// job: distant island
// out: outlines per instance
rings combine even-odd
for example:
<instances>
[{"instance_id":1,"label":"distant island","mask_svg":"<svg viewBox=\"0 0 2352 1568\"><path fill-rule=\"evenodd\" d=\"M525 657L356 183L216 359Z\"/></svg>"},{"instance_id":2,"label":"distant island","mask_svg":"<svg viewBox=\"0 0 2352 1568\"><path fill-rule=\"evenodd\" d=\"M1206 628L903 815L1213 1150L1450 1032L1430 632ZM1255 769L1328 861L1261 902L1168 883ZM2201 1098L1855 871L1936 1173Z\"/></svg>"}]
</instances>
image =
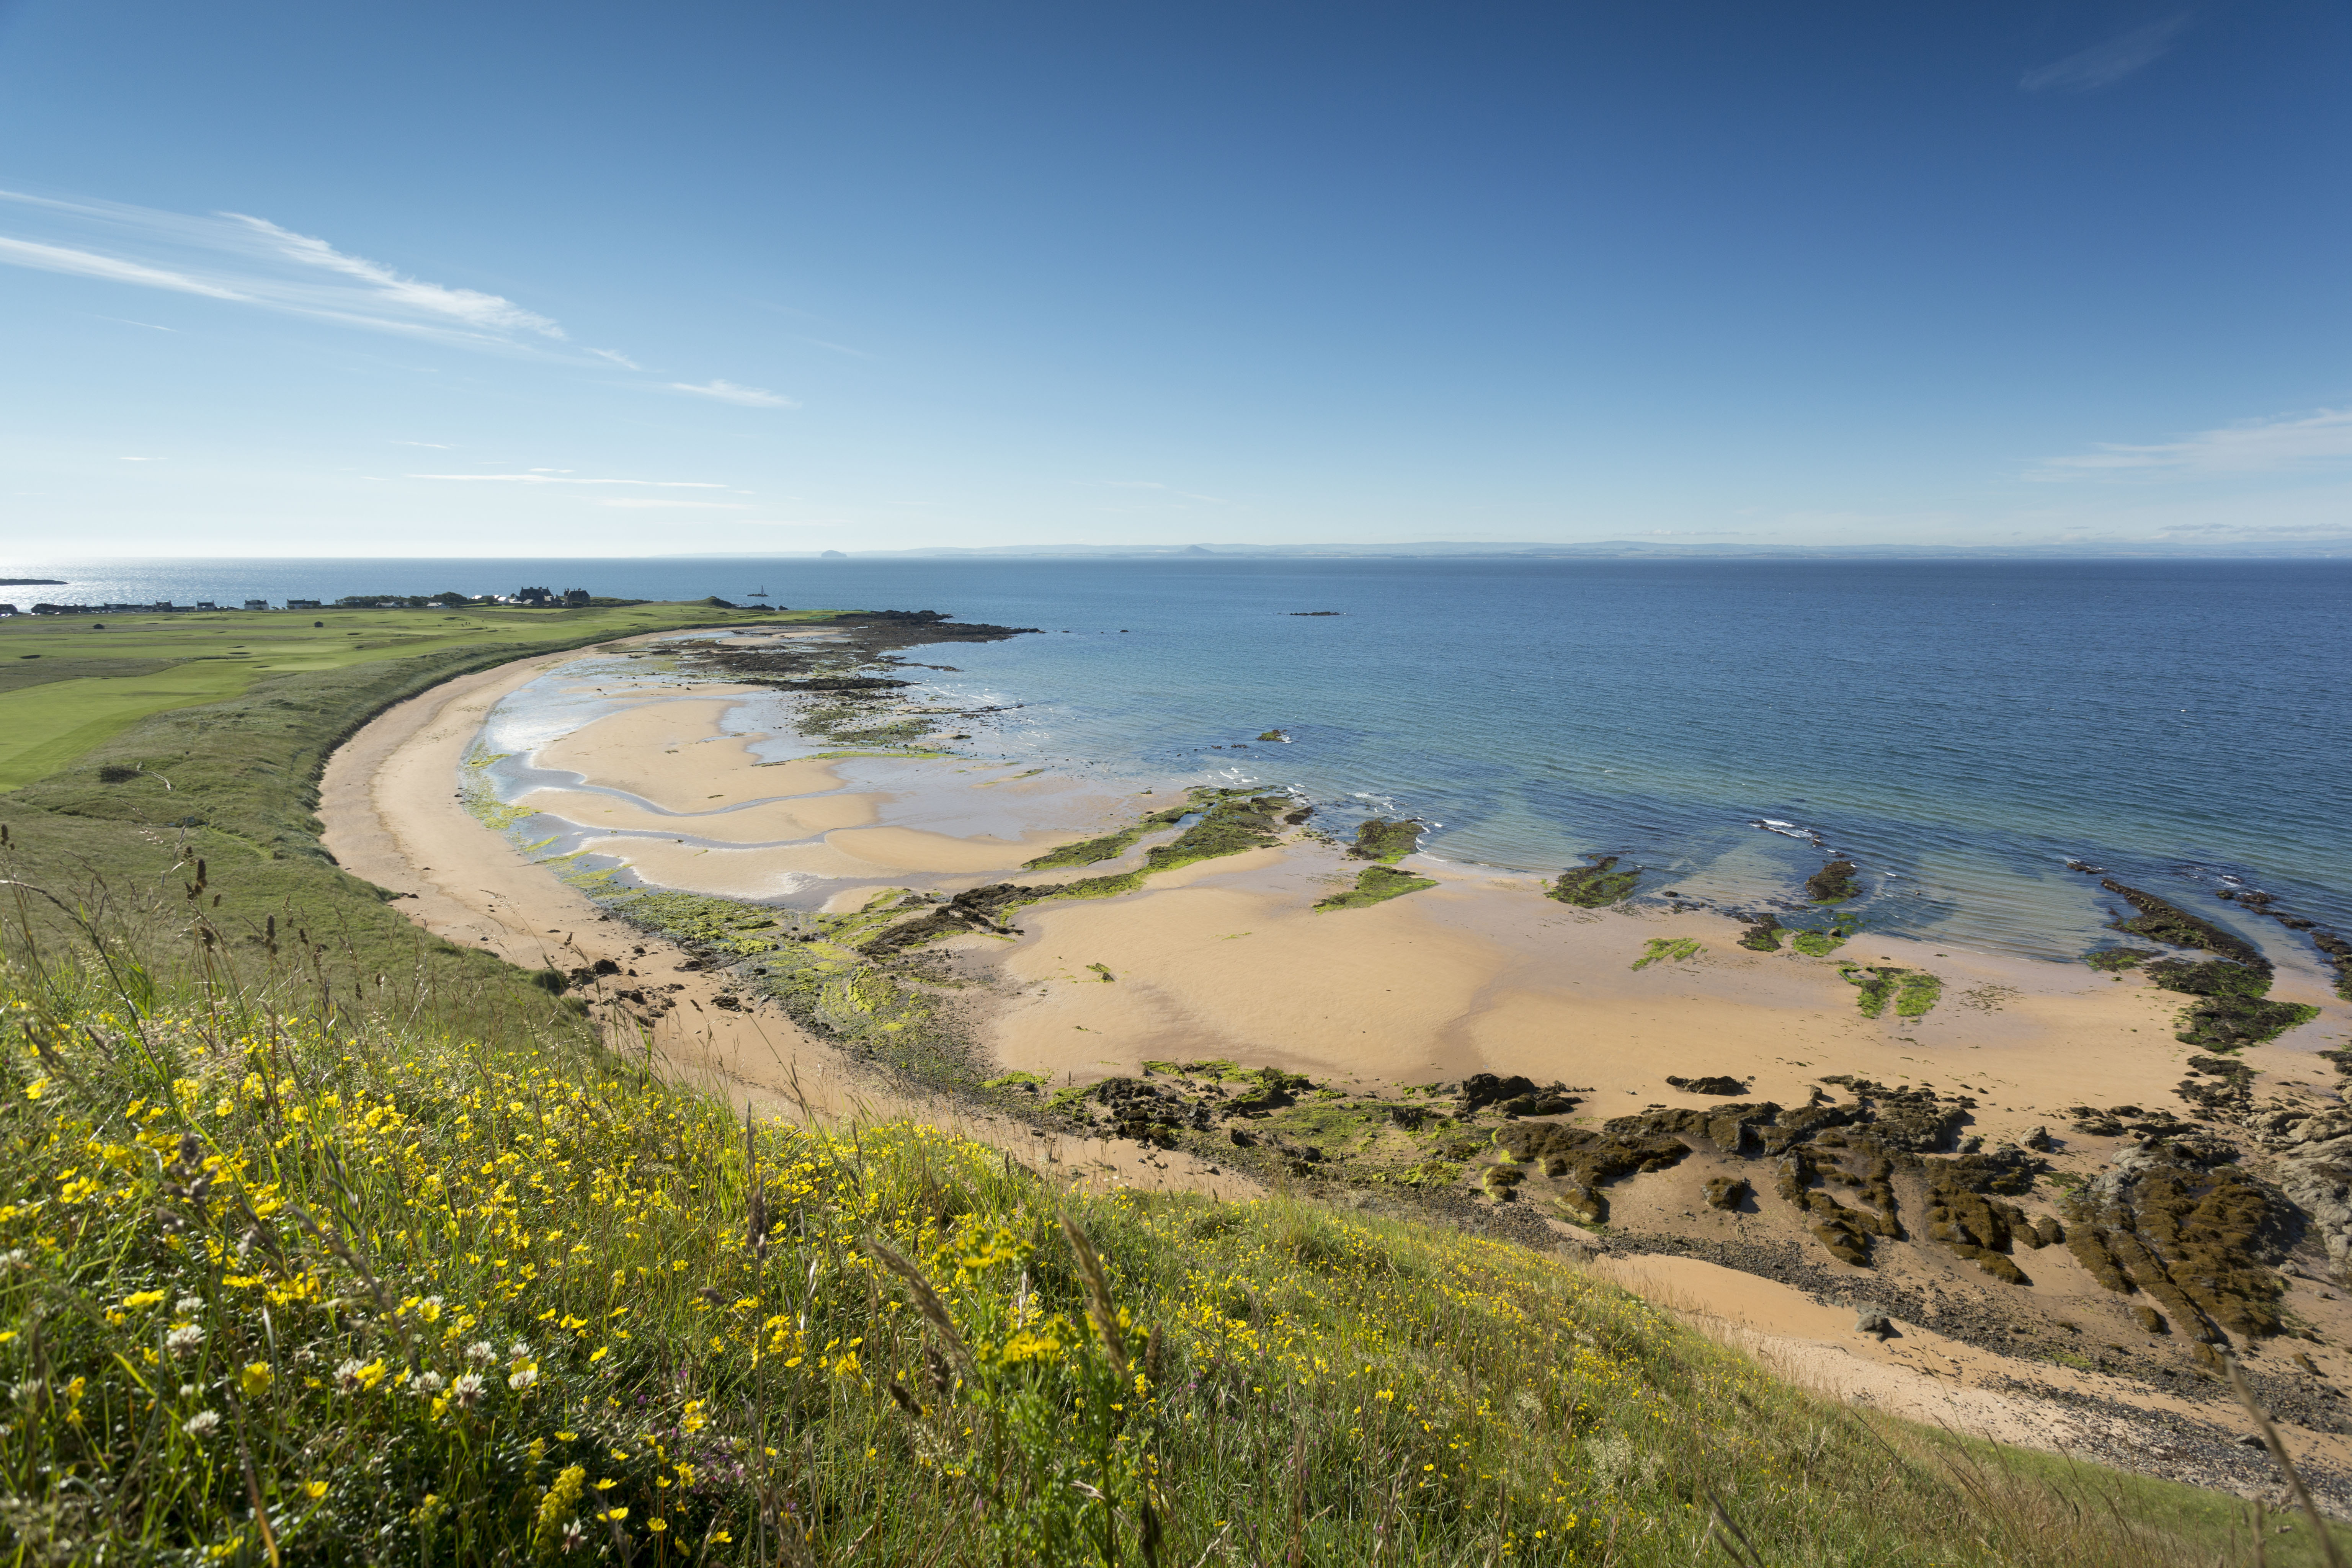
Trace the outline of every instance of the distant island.
<instances>
[{"instance_id":1,"label":"distant island","mask_svg":"<svg viewBox=\"0 0 2352 1568\"><path fill-rule=\"evenodd\" d=\"M65 585L68 580L58 579L0 577L0 586L50 585Z\"/></svg>"}]
</instances>

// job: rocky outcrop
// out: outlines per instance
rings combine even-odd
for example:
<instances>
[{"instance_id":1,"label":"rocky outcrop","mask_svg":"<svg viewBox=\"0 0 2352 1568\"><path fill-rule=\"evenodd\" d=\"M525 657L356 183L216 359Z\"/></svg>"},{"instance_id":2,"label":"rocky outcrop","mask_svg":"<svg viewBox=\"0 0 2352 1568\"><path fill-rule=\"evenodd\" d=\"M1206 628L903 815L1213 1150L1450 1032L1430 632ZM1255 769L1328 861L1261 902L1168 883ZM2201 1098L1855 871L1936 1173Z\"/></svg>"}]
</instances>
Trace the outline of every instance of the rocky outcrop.
<instances>
[{"instance_id":1,"label":"rocky outcrop","mask_svg":"<svg viewBox=\"0 0 2352 1568\"><path fill-rule=\"evenodd\" d=\"M2338 1279L2347 1279L2347 1256L2352 1256L2352 1110L2287 1109L2251 1117L2246 1123L2247 1131L2275 1154L2273 1173L2281 1191L2302 1210L2325 1248Z\"/></svg>"}]
</instances>

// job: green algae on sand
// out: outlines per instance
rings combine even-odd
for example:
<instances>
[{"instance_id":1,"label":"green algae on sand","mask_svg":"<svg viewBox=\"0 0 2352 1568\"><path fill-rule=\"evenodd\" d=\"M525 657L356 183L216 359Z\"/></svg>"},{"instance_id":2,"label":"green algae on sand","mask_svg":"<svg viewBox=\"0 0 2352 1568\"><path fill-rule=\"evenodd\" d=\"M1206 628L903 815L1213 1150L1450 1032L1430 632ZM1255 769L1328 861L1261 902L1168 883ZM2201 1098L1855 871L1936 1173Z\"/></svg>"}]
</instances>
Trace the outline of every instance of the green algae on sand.
<instances>
[{"instance_id":1,"label":"green algae on sand","mask_svg":"<svg viewBox=\"0 0 2352 1568\"><path fill-rule=\"evenodd\" d=\"M1318 910L1361 908L1438 885L1434 879L1381 866L1365 868L1360 875L1354 887L1317 901L1313 907Z\"/></svg>"},{"instance_id":2,"label":"green algae on sand","mask_svg":"<svg viewBox=\"0 0 2352 1568\"><path fill-rule=\"evenodd\" d=\"M1694 958L1705 950L1696 939L1686 938L1653 938L1648 941L1643 955L1630 965L1632 969L1642 970L1660 962L1683 962Z\"/></svg>"}]
</instances>

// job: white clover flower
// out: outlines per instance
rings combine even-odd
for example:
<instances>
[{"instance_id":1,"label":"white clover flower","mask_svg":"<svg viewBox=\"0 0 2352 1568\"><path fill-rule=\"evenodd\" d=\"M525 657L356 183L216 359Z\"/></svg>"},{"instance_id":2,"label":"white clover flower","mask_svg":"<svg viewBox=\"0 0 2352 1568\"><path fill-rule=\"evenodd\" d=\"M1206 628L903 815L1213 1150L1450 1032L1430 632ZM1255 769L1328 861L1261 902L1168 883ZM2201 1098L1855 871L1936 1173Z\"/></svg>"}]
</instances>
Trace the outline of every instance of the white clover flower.
<instances>
[{"instance_id":1,"label":"white clover flower","mask_svg":"<svg viewBox=\"0 0 2352 1568\"><path fill-rule=\"evenodd\" d=\"M174 1310L181 1314L192 1314L202 1310L205 1303L202 1297L192 1295L181 1297L174 1304Z\"/></svg>"},{"instance_id":2,"label":"white clover flower","mask_svg":"<svg viewBox=\"0 0 2352 1568\"><path fill-rule=\"evenodd\" d=\"M562 1550L568 1553L581 1547L584 1542L585 1531L583 1522L575 1518L566 1524L561 1541Z\"/></svg>"},{"instance_id":3,"label":"white clover flower","mask_svg":"<svg viewBox=\"0 0 2352 1568\"><path fill-rule=\"evenodd\" d=\"M445 1386L446 1381L439 1373L428 1371L420 1374L413 1380L413 1386L419 1394L428 1396L437 1393Z\"/></svg>"},{"instance_id":4,"label":"white clover flower","mask_svg":"<svg viewBox=\"0 0 2352 1568\"><path fill-rule=\"evenodd\" d=\"M197 1413L183 1424L182 1430L190 1436L201 1439L215 1430L220 1424L220 1417L217 1412L207 1409Z\"/></svg>"},{"instance_id":5,"label":"white clover flower","mask_svg":"<svg viewBox=\"0 0 2352 1568\"><path fill-rule=\"evenodd\" d=\"M165 1348L177 1356L191 1353L201 1345L205 1337L205 1331L195 1324L181 1324L172 1329L165 1337Z\"/></svg>"},{"instance_id":6,"label":"white clover flower","mask_svg":"<svg viewBox=\"0 0 2352 1568\"><path fill-rule=\"evenodd\" d=\"M532 1353L531 1348L526 1341L518 1340L510 1346L509 1354L511 1362L521 1363L530 1361Z\"/></svg>"},{"instance_id":7,"label":"white clover flower","mask_svg":"<svg viewBox=\"0 0 2352 1568\"><path fill-rule=\"evenodd\" d=\"M485 1381L478 1373L467 1373L458 1376L451 1386L451 1397L462 1409L471 1409L482 1401L486 1388Z\"/></svg>"},{"instance_id":8,"label":"white clover flower","mask_svg":"<svg viewBox=\"0 0 2352 1568\"><path fill-rule=\"evenodd\" d=\"M524 1364L518 1367L509 1375L508 1382L509 1388L518 1392L528 1391L538 1380L539 1374L537 1367L532 1364Z\"/></svg>"},{"instance_id":9,"label":"white clover flower","mask_svg":"<svg viewBox=\"0 0 2352 1568\"><path fill-rule=\"evenodd\" d=\"M361 1374L365 1369L365 1364L356 1358L349 1358L338 1364L334 1373L338 1389L346 1394L356 1392L362 1385Z\"/></svg>"},{"instance_id":10,"label":"white clover flower","mask_svg":"<svg viewBox=\"0 0 2352 1568\"><path fill-rule=\"evenodd\" d=\"M496 1360L498 1352L494 1344L487 1341L478 1341L466 1347L464 1356L467 1363L478 1365L486 1364Z\"/></svg>"},{"instance_id":11,"label":"white clover flower","mask_svg":"<svg viewBox=\"0 0 2352 1568\"><path fill-rule=\"evenodd\" d=\"M199 1385L193 1384L184 1384L179 1386L179 1395L183 1398L190 1398L198 1394L201 1391Z\"/></svg>"}]
</instances>

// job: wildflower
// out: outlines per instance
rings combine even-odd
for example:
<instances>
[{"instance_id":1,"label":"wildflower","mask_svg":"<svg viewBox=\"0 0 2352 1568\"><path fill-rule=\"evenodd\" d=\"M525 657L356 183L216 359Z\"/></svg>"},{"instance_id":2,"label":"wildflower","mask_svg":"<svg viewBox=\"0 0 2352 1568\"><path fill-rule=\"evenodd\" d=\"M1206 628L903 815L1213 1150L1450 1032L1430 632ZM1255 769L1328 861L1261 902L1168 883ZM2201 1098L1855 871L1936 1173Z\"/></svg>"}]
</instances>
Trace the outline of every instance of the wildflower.
<instances>
[{"instance_id":1,"label":"wildflower","mask_svg":"<svg viewBox=\"0 0 2352 1568\"><path fill-rule=\"evenodd\" d=\"M199 1385L193 1384L182 1384L179 1388L179 1394L183 1399L195 1397L201 1391Z\"/></svg>"},{"instance_id":2,"label":"wildflower","mask_svg":"<svg viewBox=\"0 0 2352 1568\"><path fill-rule=\"evenodd\" d=\"M268 1390L274 1374L268 1365L260 1362L247 1364L241 1373L239 1381L241 1391L250 1397L258 1395Z\"/></svg>"},{"instance_id":3,"label":"wildflower","mask_svg":"<svg viewBox=\"0 0 2352 1568\"><path fill-rule=\"evenodd\" d=\"M174 1304L175 1312L184 1315L194 1313L202 1310L205 1304L203 1298L194 1295L186 1295L179 1299Z\"/></svg>"},{"instance_id":4,"label":"wildflower","mask_svg":"<svg viewBox=\"0 0 2352 1568\"><path fill-rule=\"evenodd\" d=\"M528 1391L538 1380L539 1373L535 1365L524 1365L517 1368L509 1373L507 1381L510 1389L519 1392Z\"/></svg>"},{"instance_id":5,"label":"wildflower","mask_svg":"<svg viewBox=\"0 0 2352 1568\"><path fill-rule=\"evenodd\" d=\"M323 1497L329 1489L329 1483L323 1480L312 1479L304 1482L302 1489L306 1496L314 1500Z\"/></svg>"},{"instance_id":6,"label":"wildflower","mask_svg":"<svg viewBox=\"0 0 2352 1568\"><path fill-rule=\"evenodd\" d=\"M176 1355L191 1354L201 1345L205 1336L203 1328L194 1324L181 1324L171 1330L165 1337L165 1348Z\"/></svg>"},{"instance_id":7,"label":"wildflower","mask_svg":"<svg viewBox=\"0 0 2352 1568\"><path fill-rule=\"evenodd\" d=\"M656 1517L647 1521L646 1525L648 1531L657 1534L666 1531L667 1528L666 1520L660 1517Z\"/></svg>"},{"instance_id":8,"label":"wildflower","mask_svg":"<svg viewBox=\"0 0 2352 1568\"><path fill-rule=\"evenodd\" d=\"M488 1341L478 1341L466 1347L464 1353L465 1359L470 1363L478 1365L487 1364L498 1358L495 1346Z\"/></svg>"},{"instance_id":9,"label":"wildflower","mask_svg":"<svg viewBox=\"0 0 2352 1568\"><path fill-rule=\"evenodd\" d=\"M220 1425L220 1416L216 1411L206 1409L197 1413L182 1425L182 1430L188 1436L200 1439L213 1432Z\"/></svg>"},{"instance_id":10,"label":"wildflower","mask_svg":"<svg viewBox=\"0 0 2352 1568\"><path fill-rule=\"evenodd\" d=\"M577 1549L584 1543L585 1531L582 1522L575 1519L566 1524L562 1535L560 1544L562 1551L568 1553Z\"/></svg>"},{"instance_id":11,"label":"wildflower","mask_svg":"<svg viewBox=\"0 0 2352 1568\"><path fill-rule=\"evenodd\" d=\"M166 1299L168 1292L161 1290L152 1290L133 1293L124 1299L122 1305L126 1310L141 1309L159 1303Z\"/></svg>"},{"instance_id":12,"label":"wildflower","mask_svg":"<svg viewBox=\"0 0 2352 1568\"><path fill-rule=\"evenodd\" d=\"M528 1362L531 1357L531 1348L527 1342L517 1340L509 1348L509 1361L515 1363Z\"/></svg>"},{"instance_id":13,"label":"wildflower","mask_svg":"<svg viewBox=\"0 0 2352 1568\"><path fill-rule=\"evenodd\" d=\"M427 1396L436 1394L446 1385L446 1381L439 1373L428 1371L420 1374L413 1380L413 1387L418 1394Z\"/></svg>"},{"instance_id":14,"label":"wildflower","mask_svg":"<svg viewBox=\"0 0 2352 1568\"><path fill-rule=\"evenodd\" d=\"M483 1379L477 1373L467 1372L457 1378L451 1388L451 1397L461 1409L471 1409L480 1403L484 1395L486 1385Z\"/></svg>"}]
</instances>

